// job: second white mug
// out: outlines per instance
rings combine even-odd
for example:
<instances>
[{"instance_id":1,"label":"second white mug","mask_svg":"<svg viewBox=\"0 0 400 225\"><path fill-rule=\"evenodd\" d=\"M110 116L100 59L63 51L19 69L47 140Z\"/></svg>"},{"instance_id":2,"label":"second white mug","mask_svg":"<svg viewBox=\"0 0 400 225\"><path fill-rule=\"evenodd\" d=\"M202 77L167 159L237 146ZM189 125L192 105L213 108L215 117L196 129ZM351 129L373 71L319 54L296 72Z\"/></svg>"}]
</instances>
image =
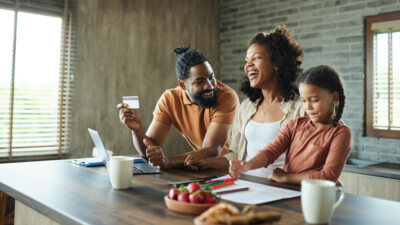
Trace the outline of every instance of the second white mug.
<instances>
[{"instance_id":1,"label":"second white mug","mask_svg":"<svg viewBox=\"0 0 400 225\"><path fill-rule=\"evenodd\" d=\"M343 186L336 186L335 182L324 180L303 180L301 184L301 203L302 209L304 216L306 222L312 224L320 224L329 223L331 219L333 213L336 208L340 205L344 198ZM336 192L340 192L340 196L337 202L336 200Z\"/></svg>"}]
</instances>

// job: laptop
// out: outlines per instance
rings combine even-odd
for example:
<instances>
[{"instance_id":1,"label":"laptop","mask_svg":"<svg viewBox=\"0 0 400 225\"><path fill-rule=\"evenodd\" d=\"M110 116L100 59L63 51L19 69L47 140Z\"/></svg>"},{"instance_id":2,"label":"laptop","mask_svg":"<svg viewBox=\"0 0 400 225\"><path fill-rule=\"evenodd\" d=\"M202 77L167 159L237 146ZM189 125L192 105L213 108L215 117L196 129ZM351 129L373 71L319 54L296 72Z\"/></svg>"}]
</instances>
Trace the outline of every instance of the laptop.
<instances>
[{"instance_id":1,"label":"laptop","mask_svg":"<svg viewBox=\"0 0 400 225\"><path fill-rule=\"evenodd\" d=\"M104 165L108 165L107 164L110 159L110 158L97 131L89 128L88 129L91 137L96 147ZM157 174L162 172L158 169L148 164L143 160L139 161L135 160L133 172L134 175L145 174Z\"/></svg>"}]
</instances>

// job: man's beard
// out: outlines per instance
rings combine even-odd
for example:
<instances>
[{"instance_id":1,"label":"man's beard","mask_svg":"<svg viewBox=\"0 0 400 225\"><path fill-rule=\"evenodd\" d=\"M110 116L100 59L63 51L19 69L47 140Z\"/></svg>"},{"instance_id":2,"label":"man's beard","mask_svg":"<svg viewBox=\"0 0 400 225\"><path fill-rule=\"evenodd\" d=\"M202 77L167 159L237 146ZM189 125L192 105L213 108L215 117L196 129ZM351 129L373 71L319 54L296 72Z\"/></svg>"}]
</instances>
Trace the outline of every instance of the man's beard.
<instances>
[{"instance_id":1,"label":"man's beard","mask_svg":"<svg viewBox=\"0 0 400 225\"><path fill-rule=\"evenodd\" d=\"M195 100L196 104L203 108L210 108L215 106L217 102L217 97L215 91L215 89L210 89L212 90L203 91L197 96L191 95L190 94L191 98ZM203 95L204 94L210 92L210 91L214 93L213 94L212 98L207 99L202 97Z\"/></svg>"}]
</instances>

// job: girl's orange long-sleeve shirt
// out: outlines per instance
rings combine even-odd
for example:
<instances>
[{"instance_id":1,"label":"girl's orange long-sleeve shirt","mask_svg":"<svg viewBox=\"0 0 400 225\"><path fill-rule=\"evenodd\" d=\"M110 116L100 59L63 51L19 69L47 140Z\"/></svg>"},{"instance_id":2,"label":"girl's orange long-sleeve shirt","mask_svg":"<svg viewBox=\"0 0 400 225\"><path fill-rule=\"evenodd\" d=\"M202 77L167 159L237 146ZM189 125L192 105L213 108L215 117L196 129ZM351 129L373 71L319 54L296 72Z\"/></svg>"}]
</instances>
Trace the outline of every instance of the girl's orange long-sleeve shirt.
<instances>
[{"instance_id":1,"label":"girl's orange long-sleeve shirt","mask_svg":"<svg viewBox=\"0 0 400 225\"><path fill-rule=\"evenodd\" d=\"M309 172L309 179L322 179L326 180L337 181L343 169L351 149L351 129L347 126L341 123L336 127L332 127L328 125L323 125L318 128L314 127L311 121L308 117L300 117L290 121L280 132L274 141L260 151L264 152L268 158L267 166L276 160L287 148L284 169L287 173L302 173Z\"/></svg>"}]
</instances>

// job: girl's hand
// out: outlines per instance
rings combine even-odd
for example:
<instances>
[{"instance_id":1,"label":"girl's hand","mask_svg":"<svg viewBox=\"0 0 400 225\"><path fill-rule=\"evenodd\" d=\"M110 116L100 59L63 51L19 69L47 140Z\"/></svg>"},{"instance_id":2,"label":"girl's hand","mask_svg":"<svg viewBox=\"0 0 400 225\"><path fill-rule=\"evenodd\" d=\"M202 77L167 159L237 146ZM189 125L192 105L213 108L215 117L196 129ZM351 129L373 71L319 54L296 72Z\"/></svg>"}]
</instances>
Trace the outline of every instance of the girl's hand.
<instances>
[{"instance_id":1,"label":"girl's hand","mask_svg":"<svg viewBox=\"0 0 400 225\"><path fill-rule=\"evenodd\" d=\"M270 176L268 178L269 180L273 180L277 182L282 183L286 182L286 175L287 175L285 171L284 170L280 168L275 168L277 169L274 169Z\"/></svg>"},{"instance_id":2,"label":"girl's hand","mask_svg":"<svg viewBox=\"0 0 400 225\"><path fill-rule=\"evenodd\" d=\"M240 173L246 172L248 171L250 167L248 163L240 160L232 160L228 162L230 162L229 173L234 177L240 177Z\"/></svg>"}]
</instances>

